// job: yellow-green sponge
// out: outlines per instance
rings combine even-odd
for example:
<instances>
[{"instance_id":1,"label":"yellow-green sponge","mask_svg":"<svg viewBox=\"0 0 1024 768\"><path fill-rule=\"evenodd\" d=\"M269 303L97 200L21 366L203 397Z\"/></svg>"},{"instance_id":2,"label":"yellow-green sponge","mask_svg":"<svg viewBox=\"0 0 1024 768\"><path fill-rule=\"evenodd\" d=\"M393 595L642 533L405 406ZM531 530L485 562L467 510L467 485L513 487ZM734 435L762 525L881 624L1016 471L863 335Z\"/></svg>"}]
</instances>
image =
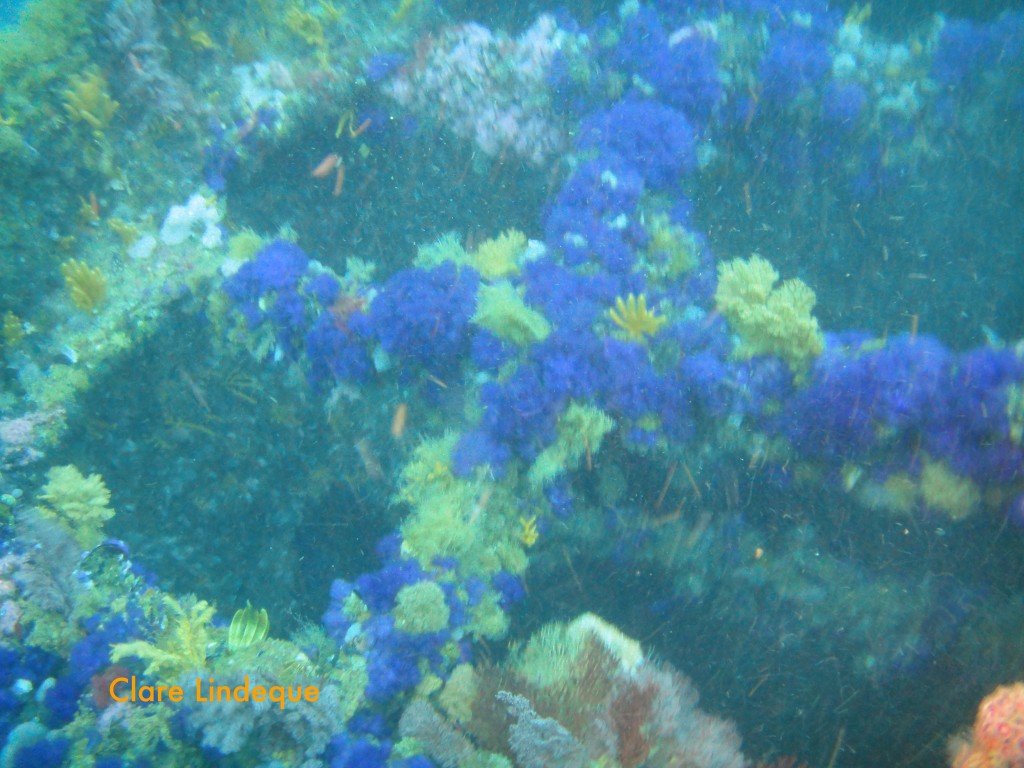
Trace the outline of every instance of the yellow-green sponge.
<instances>
[{"instance_id":1,"label":"yellow-green sponge","mask_svg":"<svg viewBox=\"0 0 1024 768\"><path fill-rule=\"evenodd\" d=\"M549 334L551 329L550 325L543 315L527 306L514 287L505 280L492 285L482 285L478 291L477 309L472 321L489 330L498 337L518 345L524 345L544 340Z\"/></svg>"},{"instance_id":2,"label":"yellow-green sponge","mask_svg":"<svg viewBox=\"0 0 1024 768\"><path fill-rule=\"evenodd\" d=\"M775 355L783 359L794 373L804 373L810 363L824 349L824 339L817 322L811 313L816 301L815 293L799 279L790 279L775 287L779 275L768 261L755 254L749 260L737 259L718 265L718 285L715 296L716 306L739 337L740 342L734 354L742 359L760 355Z\"/></svg>"},{"instance_id":3,"label":"yellow-green sponge","mask_svg":"<svg viewBox=\"0 0 1024 768\"><path fill-rule=\"evenodd\" d=\"M446 602L443 590L434 581L421 581L404 587L398 592L393 616L396 628L409 634L418 634L435 633L447 627L450 616L450 610Z\"/></svg>"}]
</instances>

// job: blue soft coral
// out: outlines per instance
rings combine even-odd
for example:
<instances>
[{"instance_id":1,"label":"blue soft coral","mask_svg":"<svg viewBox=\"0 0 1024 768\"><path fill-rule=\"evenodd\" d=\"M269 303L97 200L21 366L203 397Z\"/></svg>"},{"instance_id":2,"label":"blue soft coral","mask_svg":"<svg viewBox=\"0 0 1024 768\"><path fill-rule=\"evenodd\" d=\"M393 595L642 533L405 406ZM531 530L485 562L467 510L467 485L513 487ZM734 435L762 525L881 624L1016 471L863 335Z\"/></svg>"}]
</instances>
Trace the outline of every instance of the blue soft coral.
<instances>
[{"instance_id":1,"label":"blue soft coral","mask_svg":"<svg viewBox=\"0 0 1024 768\"><path fill-rule=\"evenodd\" d=\"M671 45L655 12L651 8L642 7L625 21L619 42L614 52L613 63L631 78L639 78L654 89L660 100L684 113L695 124L706 125L722 96L722 90L717 69L717 43L694 32Z\"/></svg>"},{"instance_id":2,"label":"blue soft coral","mask_svg":"<svg viewBox=\"0 0 1024 768\"><path fill-rule=\"evenodd\" d=\"M638 170L648 184L657 189L668 188L696 169L696 140L693 128L683 113L654 100L631 98L618 103L608 110L595 114L584 120L579 130L577 145L582 150L593 149L625 160Z\"/></svg>"},{"instance_id":3,"label":"blue soft coral","mask_svg":"<svg viewBox=\"0 0 1024 768\"><path fill-rule=\"evenodd\" d=\"M449 261L431 269L409 268L396 273L384 286L371 306L365 323L355 327L361 332L374 334L386 352L402 361L409 362L437 373L444 373L457 366L462 355L469 350L469 320L474 313L479 276L473 269L458 267Z\"/></svg>"}]
</instances>

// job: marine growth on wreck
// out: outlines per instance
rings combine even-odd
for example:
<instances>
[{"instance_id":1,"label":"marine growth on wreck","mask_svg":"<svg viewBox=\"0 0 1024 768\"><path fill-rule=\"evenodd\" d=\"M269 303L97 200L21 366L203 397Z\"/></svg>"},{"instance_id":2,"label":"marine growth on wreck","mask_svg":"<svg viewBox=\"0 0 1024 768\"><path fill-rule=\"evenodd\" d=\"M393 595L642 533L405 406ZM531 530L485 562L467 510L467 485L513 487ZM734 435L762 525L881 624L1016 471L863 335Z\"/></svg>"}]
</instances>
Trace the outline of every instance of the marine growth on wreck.
<instances>
[{"instance_id":1,"label":"marine growth on wreck","mask_svg":"<svg viewBox=\"0 0 1024 768\"><path fill-rule=\"evenodd\" d=\"M726 0L536 3L127 0L35 0L0 5L0 352L0 767L300 766L304 768L835 768L876 765L1022 768L1024 763L1024 322L1024 189L1024 14L1008 4L885 7L818 0Z\"/></svg>"}]
</instances>

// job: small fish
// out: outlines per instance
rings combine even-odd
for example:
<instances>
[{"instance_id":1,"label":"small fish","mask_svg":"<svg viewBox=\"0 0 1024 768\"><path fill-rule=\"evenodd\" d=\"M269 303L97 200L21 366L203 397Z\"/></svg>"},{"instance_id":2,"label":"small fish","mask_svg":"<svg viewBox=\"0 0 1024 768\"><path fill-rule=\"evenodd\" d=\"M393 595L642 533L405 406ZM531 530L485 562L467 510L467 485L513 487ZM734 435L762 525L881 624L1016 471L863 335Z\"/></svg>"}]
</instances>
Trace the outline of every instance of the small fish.
<instances>
[{"instance_id":1,"label":"small fish","mask_svg":"<svg viewBox=\"0 0 1024 768\"><path fill-rule=\"evenodd\" d=\"M364 438L360 438L354 442L354 446L366 472L372 479L378 480L383 478L383 469L368 440Z\"/></svg>"},{"instance_id":2,"label":"small fish","mask_svg":"<svg viewBox=\"0 0 1024 768\"><path fill-rule=\"evenodd\" d=\"M328 153L312 171L310 175L314 178L326 178L339 167L340 159L336 153Z\"/></svg>"},{"instance_id":3,"label":"small fish","mask_svg":"<svg viewBox=\"0 0 1024 768\"><path fill-rule=\"evenodd\" d=\"M196 401L202 408L208 412L212 412L203 390L187 372L179 368L179 376Z\"/></svg>"},{"instance_id":4,"label":"small fish","mask_svg":"<svg viewBox=\"0 0 1024 768\"><path fill-rule=\"evenodd\" d=\"M408 413L408 406L404 403L400 403L396 408L393 414L390 431L393 438L400 439L403 435L405 430Z\"/></svg>"},{"instance_id":5,"label":"small fish","mask_svg":"<svg viewBox=\"0 0 1024 768\"><path fill-rule=\"evenodd\" d=\"M339 197L341 194L343 189L345 178L345 165L339 161L337 167L337 171L334 186L331 194L335 197Z\"/></svg>"},{"instance_id":6,"label":"small fish","mask_svg":"<svg viewBox=\"0 0 1024 768\"><path fill-rule=\"evenodd\" d=\"M982 334L984 335L987 345L995 349L1002 349L1005 347L1005 343L1001 337L990 327L982 323L981 328Z\"/></svg>"}]
</instances>

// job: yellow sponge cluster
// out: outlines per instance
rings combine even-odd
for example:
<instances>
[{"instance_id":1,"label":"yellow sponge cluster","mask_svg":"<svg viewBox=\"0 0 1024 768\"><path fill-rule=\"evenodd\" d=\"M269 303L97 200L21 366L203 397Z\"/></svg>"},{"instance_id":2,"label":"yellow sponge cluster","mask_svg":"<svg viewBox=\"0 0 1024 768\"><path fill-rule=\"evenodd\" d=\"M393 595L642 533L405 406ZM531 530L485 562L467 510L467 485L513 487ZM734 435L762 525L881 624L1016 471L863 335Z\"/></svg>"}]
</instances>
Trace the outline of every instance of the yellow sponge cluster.
<instances>
[{"instance_id":1,"label":"yellow sponge cluster","mask_svg":"<svg viewBox=\"0 0 1024 768\"><path fill-rule=\"evenodd\" d=\"M577 467L584 456L588 454L596 454L600 449L604 438L615 426L615 421L603 411L591 405L582 405L573 400L558 421L558 439L539 454L527 474L528 480L534 488L541 488L547 485L558 476Z\"/></svg>"},{"instance_id":2,"label":"yellow sponge cluster","mask_svg":"<svg viewBox=\"0 0 1024 768\"><path fill-rule=\"evenodd\" d=\"M425 580L401 588L397 594L394 612L395 627L411 634L435 633L447 627L450 616L450 611L442 588L433 581Z\"/></svg>"},{"instance_id":3,"label":"yellow sponge cluster","mask_svg":"<svg viewBox=\"0 0 1024 768\"><path fill-rule=\"evenodd\" d=\"M527 247L527 237L521 232L514 229L509 229L497 237L482 242L471 255L469 264L478 270L483 278L487 280L492 280L518 273L519 269L518 258Z\"/></svg>"},{"instance_id":4,"label":"yellow sponge cluster","mask_svg":"<svg viewBox=\"0 0 1024 768\"><path fill-rule=\"evenodd\" d=\"M414 266L425 268L436 266L445 261L451 261L461 266L465 265L477 270L485 281L495 281L520 272L520 260L529 243L524 233L510 228L497 237L485 240L469 253L463 246L457 233L448 233L435 242L419 248Z\"/></svg>"},{"instance_id":5,"label":"yellow sponge cluster","mask_svg":"<svg viewBox=\"0 0 1024 768\"><path fill-rule=\"evenodd\" d=\"M957 474L946 463L923 454L920 477L916 479L906 473L894 473L881 483L864 479L862 468L850 464L843 468L844 483L848 491L855 488L860 502L872 509L878 509L900 514L908 514L919 504L932 511L940 513L955 522L968 518L978 510L983 501L981 490L971 479Z\"/></svg>"},{"instance_id":6,"label":"yellow sponge cluster","mask_svg":"<svg viewBox=\"0 0 1024 768\"><path fill-rule=\"evenodd\" d=\"M114 515L114 511L109 505L110 493L100 475L93 474L86 477L73 465L52 467L47 474L48 481L43 487L39 497L44 503L39 510L46 516L57 519L75 538L85 548L94 547L103 540L102 525Z\"/></svg>"},{"instance_id":7,"label":"yellow sponge cluster","mask_svg":"<svg viewBox=\"0 0 1024 768\"><path fill-rule=\"evenodd\" d=\"M477 309L472 321L489 330L501 339L523 346L544 340L550 334L551 326L541 313L527 306L517 290L507 281L502 280L492 285L485 284L479 287Z\"/></svg>"},{"instance_id":8,"label":"yellow sponge cluster","mask_svg":"<svg viewBox=\"0 0 1024 768\"><path fill-rule=\"evenodd\" d=\"M785 360L794 373L803 373L813 359L824 349L824 340L817 321L811 313L816 301L815 293L799 279L788 279L775 288L779 275L768 261L755 254L749 260L737 259L718 265L718 285L715 296L716 306L739 336L741 342L735 352L738 357L747 358L759 355L775 355Z\"/></svg>"}]
</instances>

